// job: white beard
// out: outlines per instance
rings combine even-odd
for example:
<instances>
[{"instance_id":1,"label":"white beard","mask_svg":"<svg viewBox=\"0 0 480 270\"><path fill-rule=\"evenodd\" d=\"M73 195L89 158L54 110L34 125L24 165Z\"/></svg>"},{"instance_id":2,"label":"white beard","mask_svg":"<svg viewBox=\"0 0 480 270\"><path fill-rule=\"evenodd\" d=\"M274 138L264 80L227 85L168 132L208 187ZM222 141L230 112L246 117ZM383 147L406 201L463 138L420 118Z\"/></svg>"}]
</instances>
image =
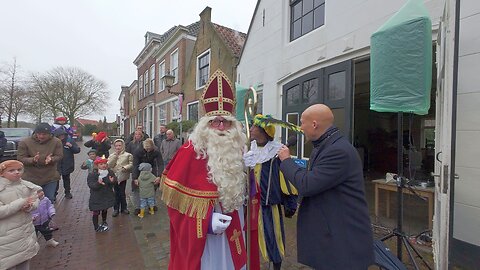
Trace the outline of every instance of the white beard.
<instances>
[{"instance_id":1,"label":"white beard","mask_svg":"<svg viewBox=\"0 0 480 270\"><path fill-rule=\"evenodd\" d=\"M243 157L243 152L246 142L246 138L242 131L241 123L232 117L223 117L233 122L231 128L225 131L220 131L209 127L209 121L216 117L202 117L190 137L195 150L198 155L197 158L208 158L207 168L208 172L208 180L218 186L219 200L223 208L224 212L229 213L238 209L244 204L246 187L246 174L244 170Z\"/></svg>"}]
</instances>

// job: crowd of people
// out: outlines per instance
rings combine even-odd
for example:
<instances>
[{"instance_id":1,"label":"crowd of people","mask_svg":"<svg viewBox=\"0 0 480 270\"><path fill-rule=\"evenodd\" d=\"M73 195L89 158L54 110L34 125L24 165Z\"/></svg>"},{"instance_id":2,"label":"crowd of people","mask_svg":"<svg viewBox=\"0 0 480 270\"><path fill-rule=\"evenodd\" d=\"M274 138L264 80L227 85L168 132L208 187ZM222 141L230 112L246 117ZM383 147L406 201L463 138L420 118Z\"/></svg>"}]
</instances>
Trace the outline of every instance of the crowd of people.
<instances>
[{"instance_id":1,"label":"crowd of people","mask_svg":"<svg viewBox=\"0 0 480 270\"><path fill-rule=\"evenodd\" d=\"M299 165L292 159L288 147L274 140L276 128L274 122L260 121L266 117L259 115L254 117L250 130L246 131L243 126L233 115L235 109L234 92L230 80L220 71L216 71L207 85L202 96L205 112L183 146L172 131L161 125L159 134L150 139L139 125L134 132L124 139L113 140L113 148L106 132L99 132L83 145L89 148L81 168L88 171L86 182L90 190L89 208L92 213L93 230L99 233L108 232L108 210L113 207L112 218L129 213L126 197L127 181L131 179L133 214L142 219L155 214L158 202L154 199L159 195L167 207L170 224L170 252L169 269L246 269L248 256L250 269L260 269L261 258L273 265L273 269L281 269L286 247L284 221L297 213L297 245L298 261L316 269L367 269L373 262L373 239L365 196L361 162L355 149L334 125L334 117L331 109L322 104L314 104L301 114L301 128L307 140L314 144L307 168ZM11 160L0 163L0 269L28 269L29 261L39 250L36 236L39 231L50 248L60 244L53 238L56 196L62 178L66 199L74 198L70 183L70 175L75 169L74 156L81 150L69 134L65 119L56 119L53 126L43 122L36 126L32 137L20 141L17 160ZM246 132L250 134L250 146L246 151L247 139ZM247 245L251 249L247 257ZM248 232L250 241L246 243ZM1 234L13 230L7 235Z\"/></svg>"}]
</instances>

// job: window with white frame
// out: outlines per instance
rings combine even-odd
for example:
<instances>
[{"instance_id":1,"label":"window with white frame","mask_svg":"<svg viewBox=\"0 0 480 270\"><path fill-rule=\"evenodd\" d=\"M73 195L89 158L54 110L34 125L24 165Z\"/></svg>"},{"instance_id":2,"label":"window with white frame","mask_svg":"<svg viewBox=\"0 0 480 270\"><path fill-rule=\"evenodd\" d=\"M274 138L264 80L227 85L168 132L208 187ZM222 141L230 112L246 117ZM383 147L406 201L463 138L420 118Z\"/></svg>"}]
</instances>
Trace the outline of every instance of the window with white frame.
<instances>
[{"instance_id":1,"label":"window with white frame","mask_svg":"<svg viewBox=\"0 0 480 270\"><path fill-rule=\"evenodd\" d=\"M149 81L148 76L149 78L148 74L149 76L149 70L147 69L144 73L144 94L143 94L145 98L149 93Z\"/></svg>"},{"instance_id":2,"label":"window with white frame","mask_svg":"<svg viewBox=\"0 0 480 270\"><path fill-rule=\"evenodd\" d=\"M142 112L144 111L140 110L137 112L137 119L135 127L139 124L142 123Z\"/></svg>"},{"instance_id":3,"label":"window with white frame","mask_svg":"<svg viewBox=\"0 0 480 270\"><path fill-rule=\"evenodd\" d=\"M197 57L197 76L196 80L197 84L197 89L203 87L207 82L209 77L210 65L210 49L205 52Z\"/></svg>"},{"instance_id":4,"label":"window with white frame","mask_svg":"<svg viewBox=\"0 0 480 270\"><path fill-rule=\"evenodd\" d=\"M150 68L150 92L148 93L152 94L154 93L155 87L155 64L153 64Z\"/></svg>"},{"instance_id":5,"label":"window with white frame","mask_svg":"<svg viewBox=\"0 0 480 270\"><path fill-rule=\"evenodd\" d=\"M197 101L187 104L187 112L188 120L191 120L197 122L198 120L198 106L199 102Z\"/></svg>"},{"instance_id":6,"label":"window with white frame","mask_svg":"<svg viewBox=\"0 0 480 270\"><path fill-rule=\"evenodd\" d=\"M179 118L180 107L179 106L179 101L178 99L171 101L171 116L172 120L178 120Z\"/></svg>"},{"instance_id":7,"label":"window with white frame","mask_svg":"<svg viewBox=\"0 0 480 270\"><path fill-rule=\"evenodd\" d=\"M291 13L290 20L290 42L304 35L321 26L325 24L325 0L290 0L290 9Z\"/></svg>"},{"instance_id":8,"label":"window with white frame","mask_svg":"<svg viewBox=\"0 0 480 270\"><path fill-rule=\"evenodd\" d=\"M143 98L143 75L140 75L139 78L139 86L140 88L138 92L138 98L139 100Z\"/></svg>"},{"instance_id":9,"label":"window with white frame","mask_svg":"<svg viewBox=\"0 0 480 270\"><path fill-rule=\"evenodd\" d=\"M174 84L178 83L178 49L177 49L171 54L170 65L170 75L176 76L175 77Z\"/></svg>"},{"instance_id":10,"label":"window with white frame","mask_svg":"<svg viewBox=\"0 0 480 270\"><path fill-rule=\"evenodd\" d=\"M143 123L142 125L145 130L145 127L147 127L147 123L148 109L146 106L143 110Z\"/></svg>"},{"instance_id":11,"label":"window with white frame","mask_svg":"<svg viewBox=\"0 0 480 270\"><path fill-rule=\"evenodd\" d=\"M158 105L158 109L159 123L161 125L166 125L167 123L167 104L163 104L159 106Z\"/></svg>"},{"instance_id":12,"label":"window with white frame","mask_svg":"<svg viewBox=\"0 0 480 270\"><path fill-rule=\"evenodd\" d=\"M164 83L163 78L165 74L165 61L164 61L160 63L158 67L159 73L158 82L159 80L159 88L158 92L165 90L165 87Z\"/></svg>"},{"instance_id":13,"label":"window with white frame","mask_svg":"<svg viewBox=\"0 0 480 270\"><path fill-rule=\"evenodd\" d=\"M154 116L153 111L153 105L152 105L148 107L148 121L147 132L151 138L152 136L153 138L153 130L154 132L153 124L153 120Z\"/></svg>"}]
</instances>

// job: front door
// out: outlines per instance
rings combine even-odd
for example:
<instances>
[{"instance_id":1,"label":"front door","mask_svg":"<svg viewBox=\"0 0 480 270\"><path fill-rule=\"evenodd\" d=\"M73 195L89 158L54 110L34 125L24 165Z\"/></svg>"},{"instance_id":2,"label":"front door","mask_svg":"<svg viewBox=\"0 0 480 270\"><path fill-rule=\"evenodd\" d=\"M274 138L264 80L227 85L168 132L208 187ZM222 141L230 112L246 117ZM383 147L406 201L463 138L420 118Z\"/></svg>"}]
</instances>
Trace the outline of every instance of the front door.
<instances>
[{"instance_id":1,"label":"front door","mask_svg":"<svg viewBox=\"0 0 480 270\"><path fill-rule=\"evenodd\" d=\"M353 60L349 60L314 71L293 80L283 86L282 113L282 119L293 124L300 125L300 118L301 114L305 109L314 104L323 103L331 108L335 117L335 124L350 141L352 137L352 117L353 107L352 103L353 95L352 68ZM304 136L299 136L297 145L290 148L293 156L303 159L308 159L312 149L311 143L305 141ZM292 132L288 131L282 134L284 139L295 134Z\"/></svg>"}]
</instances>

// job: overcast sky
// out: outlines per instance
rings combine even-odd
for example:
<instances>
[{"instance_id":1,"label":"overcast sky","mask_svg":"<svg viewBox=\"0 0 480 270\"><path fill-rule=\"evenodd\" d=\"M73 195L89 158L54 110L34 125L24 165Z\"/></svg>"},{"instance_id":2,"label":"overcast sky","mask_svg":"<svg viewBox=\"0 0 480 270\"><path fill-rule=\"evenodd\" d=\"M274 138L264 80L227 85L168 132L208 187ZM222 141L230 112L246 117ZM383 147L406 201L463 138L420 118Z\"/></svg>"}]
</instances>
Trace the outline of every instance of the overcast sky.
<instances>
[{"instance_id":1,"label":"overcast sky","mask_svg":"<svg viewBox=\"0 0 480 270\"><path fill-rule=\"evenodd\" d=\"M136 68L133 61L144 46L144 36L147 31L161 34L173 26L181 24L185 26L199 20L199 14L207 6L212 7L212 22L247 33L257 0L180 0L174 1L156 0L2 0L0 20L0 64L11 63L15 56L18 64L25 73L34 72L43 72L59 66L71 66L78 67L107 83L111 97L109 101L110 106L103 115L93 114L89 118L96 120L106 114L108 121L113 121L119 109L118 97L122 85L129 85L136 77Z\"/></svg>"}]
</instances>

